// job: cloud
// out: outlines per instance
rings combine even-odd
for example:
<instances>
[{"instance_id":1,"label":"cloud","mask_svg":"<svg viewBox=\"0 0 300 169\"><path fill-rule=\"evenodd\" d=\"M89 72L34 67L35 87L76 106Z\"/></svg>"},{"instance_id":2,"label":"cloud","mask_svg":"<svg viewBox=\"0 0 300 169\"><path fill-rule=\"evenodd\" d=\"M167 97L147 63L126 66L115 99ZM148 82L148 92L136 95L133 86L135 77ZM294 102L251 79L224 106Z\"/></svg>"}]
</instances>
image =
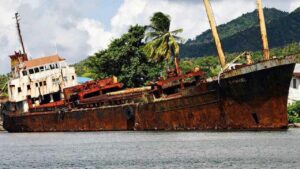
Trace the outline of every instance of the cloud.
<instances>
[{"instance_id":1,"label":"cloud","mask_svg":"<svg viewBox=\"0 0 300 169\"><path fill-rule=\"evenodd\" d=\"M114 32L118 33L118 34L122 33L126 31L130 25L137 24L146 25L144 24L149 24L149 19L154 12L161 11L168 14L172 17L171 29L175 29L182 28L185 30L183 34L184 37L196 35L196 33L203 31L200 25L209 25L205 22L199 18L204 17L204 12L202 15L197 8L201 10L201 4L195 3L197 4L189 3L184 3L180 1L168 1L164 0L160 1L155 1L155 2L147 0L125 0L121 7L119 9L117 13L112 19L111 24Z\"/></svg>"},{"instance_id":2,"label":"cloud","mask_svg":"<svg viewBox=\"0 0 300 169\"><path fill-rule=\"evenodd\" d=\"M289 5L289 11L293 11L298 8L300 7L300 0L294 0L296 1L292 1Z\"/></svg>"},{"instance_id":3,"label":"cloud","mask_svg":"<svg viewBox=\"0 0 300 169\"><path fill-rule=\"evenodd\" d=\"M14 1L6 0L4 1L0 1L0 49L1 53L0 62L1 60L0 72L4 73L9 71L10 67L8 55L13 54L13 52L20 49L20 45L16 31L15 22L12 18L17 10L21 16L21 28L26 50L30 58L34 58L54 54L57 47L58 54L67 59L68 63L74 63L78 62L94 52L98 50L106 48L112 35L104 30L100 22L92 18L88 18L83 14L88 13L89 9L94 9L96 5L100 5L98 1L90 0L89 3L85 1L67 0L62 1L58 0L54 1L39 1L35 0L25 1Z\"/></svg>"},{"instance_id":4,"label":"cloud","mask_svg":"<svg viewBox=\"0 0 300 169\"><path fill-rule=\"evenodd\" d=\"M109 44L113 37L113 33L105 31L104 28L104 27L101 23L91 19L84 19L77 25L80 30L82 30L87 31L89 36L88 41L88 43L90 47L89 54L92 54L98 50L106 48Z\"/></svg>"},{"instance_id":5,"label":"cloud","mask_svg":"<svg viewBox=\"0 0 300 169\"><path fill-rule=\"evenodd\" d=\"M111 22L112 28L112 32L119 34L125 32L128 28L130 25L143 22L145 20L146 14L145 16L144 14L145 11L143 10L146 8L147 2L143 0L125 0L124 2L118 10L116 15L112 18ZM142 15L144 15L144 16L145 17L139 17Z\"/></svg>"}]
</instances>

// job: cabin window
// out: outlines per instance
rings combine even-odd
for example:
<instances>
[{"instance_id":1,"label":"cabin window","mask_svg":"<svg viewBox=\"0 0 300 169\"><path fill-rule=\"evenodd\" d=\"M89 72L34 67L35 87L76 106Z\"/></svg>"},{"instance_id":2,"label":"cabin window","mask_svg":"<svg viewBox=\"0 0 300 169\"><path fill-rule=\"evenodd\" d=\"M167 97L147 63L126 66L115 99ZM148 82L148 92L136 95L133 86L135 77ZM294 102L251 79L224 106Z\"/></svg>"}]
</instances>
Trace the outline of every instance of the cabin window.
<instances>
[{"instance_id":1,"label":"cabin window","mask_svg":"<svg viewBox=\"0 0 300 169\"><path fill-rule=\"evenodd\" d=\"M35 86L38 87L38 83L35 83Z\"/></svg>"},{"instance_id":2,"label":"cabin window","mask_svg":"<svg viewBox=\"0 0 300 169\"><path fill-rule=\"evenodd\" d=\"M34 68L34 72L37 73L39 72L39 68Z\"/></svg>"},{"instance_id":3,"label":"cabin window","mask_svg":"<svg viewBox=\"0 0 300 169\"><path fill-rule=\"evenodd\" d=\"M41 66L40 69L41 72L45 71L44 70L44 66Z\"/></svg>"},{"instance_id":4,"label":"cabin window","mask_svg":"<svg viewBox=\"0 0 300 169\"><path fill-rule=\"evenodd\" d=\"M59 78L54 78L56 79L52 79L52 83L55 84L59 84Z\"/></svg>"},{"instance_id":5,"label":"cabin window","mask_svg":"<svg viewBox=\"0 0 300 169\"><path fill-rule=\"evenodd\" d=\"M22 72L23 76L26 76L27 75L27 71L25 70L23 71Z\"/></svg>"},{"instance_id":6,"label":"cabin window","mask_svg":"<svg viewBox=\"0 0 300 169\"><path fill-rule=\"evenodd\" d=\"M39 82L39 85L42 86L43 85L42 82Z\"/></svg>"},{"instance_id":7,"label":"cabin window","mask_svg":"<svg viewBox=\"0 0 300 169\"><path fill-rule=\"evenodd\" d=\"M73 81L75 78L73 74L72 79Z\"/></svg>"},{"instance_id":8,"label":"cabin window","mask_svg":"<svg viewBox=\"0 0 300 169\"><path fill-rule=\"evenodd\" d=\"M43 83L45 87L47 83L46 82L45 80Z\"/></svg>"},{"instance_id":9,"label":"cabin window","mask_svg":"<svg viewBox=\"0 0 300 169\"><path fill-rule=\"evenodd\" d=\"M57 63L55 64L56 68L60 68L59 67Z\"/></svg>"},{"instance_id":10,"label":"cabin window","mask_svg":"<svg viewBox=\"0 0 300 169\"><path fill-rule=\"evenodd\" d=\"M21 87L18 87L18 93L21 93L22 92Z\"/></svg>"},{"instance_id":11,"label":"cabin window","mask_svg":"<svg viewBox=\"0 0 300 169\"><path fill-rule=\"evenodd\" d=\"M27 90L31 90L31 86L29 85L27 85Z\"/></svg>"},{"instance_id":12,"label":"cabin window","mask_svg":"<svg viewBox=\"0 0 300 169\"><path fill-rule=\"evenodd\" d=\"M54 65L51 64L50 67L50 69L55 69Z\"/></svg>"},{"instance_id":13,"label":"cabin window","mask_svg":"<svg viewBox=\"0 0 300 169\"><path fill-rule=\"evenodd\" d=\"M29 74L34 74L34 70L33 69L29 69Z\"/></svg>"},{"instance_id":14,"label":"cabin window","mask_svg":"<svg viewBox=\"0 0 300 169\"><path fill-rule=\"evenodd\" d=\"M295 79L293 79L293 88L297 89L297 80Z\"/></svg>"}]
</instances>

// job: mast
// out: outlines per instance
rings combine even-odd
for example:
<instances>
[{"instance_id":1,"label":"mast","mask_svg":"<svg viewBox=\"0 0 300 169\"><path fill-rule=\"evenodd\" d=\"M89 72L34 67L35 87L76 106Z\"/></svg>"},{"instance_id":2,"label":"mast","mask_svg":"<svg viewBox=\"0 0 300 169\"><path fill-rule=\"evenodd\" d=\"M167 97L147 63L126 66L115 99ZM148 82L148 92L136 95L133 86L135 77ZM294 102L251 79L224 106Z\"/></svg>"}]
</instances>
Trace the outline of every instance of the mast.
<instances>
[{"instance_id":1,"label":"mast","mask_svg":"<svg viewBox=\"0 0 300 169\"><path fill-rule=\"evenodd\" d=\"M19 38L22 48L23 54L27 54L26 53L24 45L23 40L21 33L20 26L19 22L20 20L18 12L16 13L15 14L16 24Z\"/></svg>"},{"instance_id":2,"label":"mast","mask_svg":"<svg viewBox=\"0 0 300 169\"><path fill-rule=\"evenodd\" d=\"M220 40L216 26L216 23L213 14L212 8L210 4L209 0L203 0L205 7L208 18L212 32L212 33L215 43L217 49L218 55L222 68L224 68L226 65L225 57Z\"/></svg>"},{"instance_id":3,"label":"mast","mask_svg":"<svg viewBox=\"0 0 300 169\"><path fill-rule=\"evenodd\" d=\"M262 0L256 0L258 13L260 27L262 43L263 45L263 50L264 60L269 60L270 54L269 50L269 46L268 42L266 26L265 21L263 8L262 4Z\"/></svg>"}]
</instances>

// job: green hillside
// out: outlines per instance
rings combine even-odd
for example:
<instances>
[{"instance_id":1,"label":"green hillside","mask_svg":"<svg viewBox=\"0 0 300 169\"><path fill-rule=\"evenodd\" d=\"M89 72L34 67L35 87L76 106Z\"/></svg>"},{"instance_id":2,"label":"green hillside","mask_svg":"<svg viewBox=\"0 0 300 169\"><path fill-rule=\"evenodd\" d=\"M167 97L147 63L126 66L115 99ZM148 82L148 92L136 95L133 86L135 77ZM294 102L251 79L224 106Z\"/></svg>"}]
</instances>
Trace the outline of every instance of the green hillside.
<instances>
[{"instance_id":1,"label":"green hillside","mask_svg":"<svg viewBox=\"0 0 300 169\"><path fill-rule=\"evenodd\" d=\"M256 51L261 49L260 31L258 23L257 12L253 10L253 12L246 14L226 24L222 25L218 27L219 33L222 40L222 44L225 52L230 53L234 52L249 51ZM300 40L300 11L299 9L289 14L285 12L280 11L276 9L264 9L267 22L268 35L271 48L283 46ZM210 31L206 31L194 40L188 40L185 44L181 45L181 57L198 57L210 55L215 55L216 51L215 46L212 40L211 33Z\"/></svg>"},{"instance_id":2,"label":"green hillside","mask_svg":"<svg viewBox=\"0 0 300 169\"><path fill-rule=\"evenodd\" d=\"M252 11L254 12L244 14L241 16L225 24L218 26L218 31L220 35L220 38L224 38L229 37L235 34L243 31L255 26L259 26L258 25L257 11ZM272 8L273 9L266 8L264 9L266 21L268 23L273 20L281 18L288 15L290 13L285 12ZM207 30L200 35L195 38L195 40L188 40L185 45L198 44L202 44L209 43L213 41L211 33L211 30Z\"/></svg>"}]
</instances>

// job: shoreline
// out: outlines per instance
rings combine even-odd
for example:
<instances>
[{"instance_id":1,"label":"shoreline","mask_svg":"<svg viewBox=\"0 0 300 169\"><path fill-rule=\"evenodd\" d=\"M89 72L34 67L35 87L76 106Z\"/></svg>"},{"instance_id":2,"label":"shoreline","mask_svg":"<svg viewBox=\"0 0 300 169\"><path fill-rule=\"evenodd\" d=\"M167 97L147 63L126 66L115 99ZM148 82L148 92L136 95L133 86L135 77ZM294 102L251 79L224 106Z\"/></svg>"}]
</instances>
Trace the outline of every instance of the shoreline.
<instances>
[{"instance_id":1,"label":"shoreline","mask_svg":"<svg viewBox=\"0 0 300 169\"><path fill-rule=\"evenodd\" d=\"M289 128L300 128L300 123L291 123L287 126L289 126Z\"/></svg>"}]
</instances>

